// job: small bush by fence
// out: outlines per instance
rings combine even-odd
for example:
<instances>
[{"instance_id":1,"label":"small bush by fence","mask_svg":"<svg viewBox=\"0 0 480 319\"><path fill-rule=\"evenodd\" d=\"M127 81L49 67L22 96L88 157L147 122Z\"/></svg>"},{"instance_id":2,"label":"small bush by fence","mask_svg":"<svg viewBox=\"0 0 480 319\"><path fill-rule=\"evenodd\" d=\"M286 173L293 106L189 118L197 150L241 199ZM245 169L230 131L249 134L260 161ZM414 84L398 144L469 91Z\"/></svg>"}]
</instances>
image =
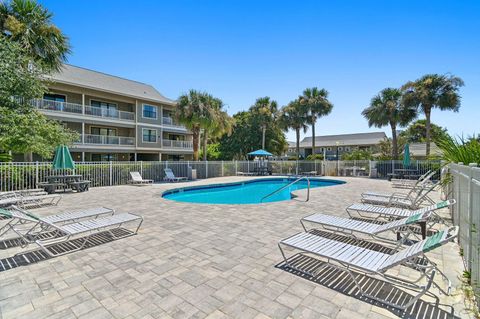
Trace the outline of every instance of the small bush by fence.
<instances>
[{"instance_id":1,"label":"small bush by fence","mask_svg":"<svg viewBox=\"0 0 480 319\"><path fill-rule=\"evenodd\" d=\"M458 203L451 207L451 211L454 224L459 226L459 243L461 247L466 268L478 303L480 299L480 168L473 164L469 166L457 164L449 164L446 178L450 179L445 191L449 199L455 199Z\"/></svg>"},{"instance_id":2,"label":"small bush by fence","mask_svg":"<svg viewBox=\"0 0 480 319\"><path fill-rule=\"evenodd\" d=\"M215 177L234 176L242 172L247 173L255 172L262 163L258 161L182 161L140 162L77 162L75 172L53 170L51 162L22 162L0 163L0 191L6 191L36 188L37 184L46 180L46 176L69 174L73 173L82 175L85 180L91 181L91 187L123 185L128 183L130 171L139 171L144 178L158 182L164 180L164 168L170 168L176 176L188 176L189 167L197 171L197 178L202 179ZM268 170L274 175L286 175L311 174L331 176L348 176L385 178L396 169L404 167L401 161L319 161L268 161ZM413 162L410 167L421 174L431 169L439 169L440 162L424 161Z\"/></svg>"}]
</instances>

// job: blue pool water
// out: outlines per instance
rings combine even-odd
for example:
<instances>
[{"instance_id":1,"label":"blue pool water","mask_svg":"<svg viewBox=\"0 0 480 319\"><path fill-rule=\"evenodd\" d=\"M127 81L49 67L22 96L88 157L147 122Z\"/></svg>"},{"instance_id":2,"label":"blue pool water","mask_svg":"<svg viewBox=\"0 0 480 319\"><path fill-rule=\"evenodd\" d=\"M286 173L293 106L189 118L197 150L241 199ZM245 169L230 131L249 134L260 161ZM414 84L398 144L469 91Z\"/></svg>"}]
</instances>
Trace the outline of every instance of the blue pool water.
<instances>
[{"instance_id":1,"label":"blue pool water","mask_svg":"<svg viewBox=\"0 0 480 319\"><path fill-rule=\"evenodd\" d=\"M166 199L184 202L197 203L222 204L252 204L261 203L263 197L280 188L287 185L295 180L295 178L266 178L241 182L179 188L167 191L162 194L162 197ZM263 200L263 202L272 202L288 200L292 198L291 192L299 189L303 189L307 188L307 180L302 180ZM342 184L345 182L340 181L316 178L310 178L310 184L311 188L331 186Z\"/></svg>"}]
</instances>

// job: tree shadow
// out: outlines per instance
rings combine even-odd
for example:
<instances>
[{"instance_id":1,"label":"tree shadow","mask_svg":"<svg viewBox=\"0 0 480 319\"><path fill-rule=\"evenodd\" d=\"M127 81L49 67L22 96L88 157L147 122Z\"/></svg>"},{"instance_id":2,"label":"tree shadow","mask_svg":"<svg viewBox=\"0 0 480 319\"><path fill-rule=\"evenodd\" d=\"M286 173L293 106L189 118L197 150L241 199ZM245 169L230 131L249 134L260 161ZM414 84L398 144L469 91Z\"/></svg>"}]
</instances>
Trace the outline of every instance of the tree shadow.
<instances>
[{"instance_id":1,"label":"tree shadow","mask_svg":"<svg viewBox=\"0 0 480 319\"><path fill-rule=\"evenodd\" d=\"M13 256L0 259L0 272L2 272L22 266L26 266L46 260L51 259L56 257L51 257L41 249L39 247L38 249L21 252ZM101 245L123 238L127 237L135 233L131 231L123 228L119 228L99 233L90 236L89 241L83 246L82 250ZM85 237L79 238L69 241L49 246L49 250L50 250L58 254L70 253L68 252L78 251L78 247L82 246ZM6 249L14 247L19 247L21 242L18 238L8 239L9 240L0 241L0 249Z\"/></svg>"}]
</instances>

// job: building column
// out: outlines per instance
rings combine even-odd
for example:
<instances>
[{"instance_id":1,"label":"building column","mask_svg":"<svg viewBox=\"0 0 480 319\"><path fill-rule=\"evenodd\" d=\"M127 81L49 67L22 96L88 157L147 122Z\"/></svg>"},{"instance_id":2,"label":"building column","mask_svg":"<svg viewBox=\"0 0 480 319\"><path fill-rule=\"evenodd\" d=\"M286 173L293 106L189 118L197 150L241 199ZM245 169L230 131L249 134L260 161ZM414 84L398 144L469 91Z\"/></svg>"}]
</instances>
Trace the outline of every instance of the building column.
<instances>
[{"instance_id":1,"label":"building column","mask_svg":"<svg viewBox=\"0 0 480 319\"><path fill-rule=\"evenodd\" d=\"M82 133L81 140L83 145L85 141L84 142L85 134L85 124L86 123L82 122Z\"/></svg>"},{"instance_id":2,"label":"building column","mask_svg":"<svg viewBox=\"0 0 480 319\"><path fill-rule=\"evenodd\" d=\"M137 159L137 152L135 152L134 155L134 160L136 163Z\"/></svg>"},{"instance_id":3,"label":"building column","mask_svg":"<svg viewBox=\"0 0 480 319\"><path fill-rule=\"evenodd\" d=\"M161 161L162 159L162 153L157 154L159 155L159 159L157 160Z\"/></svg>"},{"instance_id":4,"label":"building column","mask_svg":"<svg viewBox=\"0 0 480 319\"><path fill-rule=\"evenodd\" d=\"M86 94L82 93L82 114L85 114L85 95Z\"/></svg>"},{"instance_id":5,"label":"building column","mask_svg":"<svg viewBox=\"0 0 480 319\"><path fill-rule=\"evenodd\" d=\"M85 162L85 152L82 152L81 155L81 161L84 162Z\"/></svg>"}]
</instances>

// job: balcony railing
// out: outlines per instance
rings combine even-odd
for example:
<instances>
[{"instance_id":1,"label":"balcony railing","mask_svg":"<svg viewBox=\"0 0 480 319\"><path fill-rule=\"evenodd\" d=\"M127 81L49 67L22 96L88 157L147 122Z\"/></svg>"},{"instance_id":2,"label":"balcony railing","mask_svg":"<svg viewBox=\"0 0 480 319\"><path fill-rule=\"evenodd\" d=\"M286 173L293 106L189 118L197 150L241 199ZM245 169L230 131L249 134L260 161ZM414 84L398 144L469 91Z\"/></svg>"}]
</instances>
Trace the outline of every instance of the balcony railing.
<instances>
[{"instance_id":1,"label":"balcony railing","mask_svg":"<svg viewBox=\"0 0 480 319\"><path fill-rule=\"evenodd\" d=\"M82 114L82 105L73 103L65 102L61 102L42 99L35 99L30 103L36 108L44 110L62 112L81 114Z\"/></svg>"},{"instance_id":2,"label":"balcony railing","mask_svg":"<svg viewBox=\"0 0 480 319\"><path fill-rule=\"evenodd\" d=\"M51 111L71 113L79 114L83 114L82 105L73 103L65 102L52 101L43 99L35 99L31 101L33 106L39 109ZM128 121L135 121L135 114L132 112L121 111L85 105L85 115L106 118L123 120Z\"/></svg>"},{"instance_id":3,"label":"balcony railing","mask_svg":"<svg viewBox=\"0 0 480 319\"><path fill-rule=\"evenodd\" d=\"M162 117L162 122L165 126L166 125L172 126L184 129L186 128L182 125L176 122L173 118L167 116L163 116L165 117Z\"/></svg>"},{"instance_id":4,"label":"balcony railing","mask_svg":"<svg viewBox=\"0 0 480 319\"><path fill-rule=\"evenodd\" d=\"M110 136L101 135L84 134L84 144L90 144L111 145L117 145L134 146L135 144L135 138L133 137Z\"/></svg>"},{"instance_id":5,"label":"balcony railing","mask_svg":"<svg viewBox=\"0 0 480 319\"><path fill-rule=\"evenodd\" d=\"M162 143L163 147L168 148L182 149L186 149L190 150L193 149L193 142L191 141L187 141L167 140L163 140Z\"/></svg>"},{"instance_id":6,"label":"balcony railing","mask_svg":"<svg viewBox=\"0 0 480 319\"><path fill-rule=\"evenodd\" d=\"M133 112L119 111L115 109L110 109L98 107L89 106L85 106L85 114L100 117L112 118L117 119L123 120L134 121L135 119L135 115Z\"/></svg>"}]
</instances>

